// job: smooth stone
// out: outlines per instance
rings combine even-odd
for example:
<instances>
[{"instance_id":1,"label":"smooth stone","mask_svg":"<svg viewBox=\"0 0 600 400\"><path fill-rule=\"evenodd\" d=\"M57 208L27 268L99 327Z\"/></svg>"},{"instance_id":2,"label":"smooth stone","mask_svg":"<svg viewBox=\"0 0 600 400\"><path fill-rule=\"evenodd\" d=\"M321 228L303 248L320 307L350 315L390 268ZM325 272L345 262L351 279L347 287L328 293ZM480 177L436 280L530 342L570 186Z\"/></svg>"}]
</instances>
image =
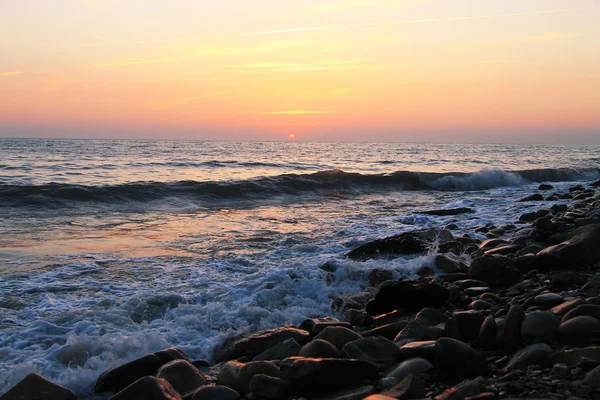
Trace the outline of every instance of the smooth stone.
<instances>
[{"instance_id":1,"label":"smooth stone","mask_svg":"<svg viewBox=\"0 0 600 400\"><path fill-rule=\"evenodd\" d=\"M257 374L253 376L249 386L250 391L261 398L272 400L280 399L287 388L288 383L279 378L263 374Z\"/></svg>"},{"instance_id":2,"label":"smooth stone","mask_svg":"<svg viewBox=\"0 0 600 400\"><path fill-rule=\"evenodd\" d=\"M446 254L440 254L436 255L434 262L437 268L441 271L445 273L460 273L468 271L468 265L465 260L460 257L454 255L450 253Z\"/></svg>"},{"instance_id":3,"label":"smooth stone","mask_svg":"<svg viewBox=\"0 0 600 400\"><path fill-rule=\"evenodd\" d=\"M545 308L551 308L559 305L564 302L564 298L558 294L552 293L545 293L534 297L535 304L541 306Z\"/></svg>"},{"instance_id":4,"label":"smooth stone","mask_svg":"<svg viewBox=\"0 0 600 400\"><path fill-rule=\"evenodd\" d=\"M2 395L0 397L1 400L26 400L30 399L35 400L77 400L76 395L70 390L60 385L50 382L42 376L36 373L31 373L26 376L14 386Z\"/></svg>"},{"instance_id":5,"label":"smooth stone","mask_svg":"<svg viewBox=\"0 0 600 400\"><path fill-rule=\"evenodd\" d=\"M489 250L485 251L483 255L485 256L500 255L505 255L512 254L517 252L523 248L524 247L519 245L513 244L506 244L508 245L499 246Z\"/></svg>"},{"instance_id":6,"label":"smooth stone","mask_svg":"<svg viewBox=\"0 0 600 400\"><path fill-rule=\"evenodd\" d=\"M547 343L549 344L553 342L557 335L560 322L556 316L550 312L546 311L534 311L527 314L521 326L521 334L523 341L531 343Z\"/></svg>"},{"instance_id":7,"label":"smooth stone","mask_svg":"<svg viewBox=\"0 0 600 400\"><path fill-rule=\"evenodd\" d=\"M585 303L585 299L581 297L573 299L563 302L563 303L552 308L550 311L554 314L559 318L561 318L570 311L580 305Z\"/></svg>"},{"instance_id":8,"label":"smooth stone","mask_svg":"<svg viewBox=\"0 0 600 400\"><path fill-rule=\"evenodd\" d=\"M466 311L462 312L455 312L446 325L446 334L450 337L464 341L471 341L477 339L478 336L485 317L476 311Z\"/></svg>"},{"instance_id":9,"label":"smooth stone","mask_svg":"<svg viewBox=\"0 0 600 400\"><path fill-rule=\"evenodd\" d=\"M435 216L451 216L466 213L470 213L474 212L474 210L470 208L466 207L458 207L460 208L442 209L430 210L424 211L420 211L419 214L423 214Z\"/></svg>"},{"instance_id":10,"label":"smooth stone","mask_svg":"<svg viewBox=\"0 0 600 400\"><path fill-rule=\"evenodd\" d=\"M591 347L579 348L563 350L556 353L553 358L553 363L564 363L569 366L573 366L579 363L584 359L589 359L594 361L600 363L600 346L593 346Z\"/></svg>"},{"instance_id":11,"label":"smooth stone","mask_svg":"<svg viewBox=\"0 0 600 400\"><path fill-rule=\"evenodd\" d=\"M486 286L476 286L474 287L470 287L463 290L463 293L467 295L472 297L482 295L492 291L491 290L490 288Z\"/></svg>"},{"instance_id":12,"label":"smooth stone","mask_svg":"<svg viewBox=\"0 0 600 400\"><path fill-rule=\"evenodd\" d=\"M495 239L490 239L486 240L479 245L480 250L481 249L491 249L496 247L500 245L503 245L508 243L506 240L498 238L493 238Z\"/></svg>"},{"instance_id":13,"label":"smooth stone","mask_svg":"<svg viewBox=\"0 0 600 400\"><path fill-rule=\"evenodd\" d=\"M570 233L570 239L556 245L548 247L537 254L538 265L543 266L549 270L564 268L581 269L600 262L600 246L597 245L600 243L600 224L595 223L577 228Z\"/></svg>"},{"instance_id":14,"label":"smooth stone","mask_svg":"<svg viewBox=\"0 0 600 400\"><path fill-rule=\"evenodd\" d=\"M531 365L546 365L550 363L550 358L553 353L552 349L546 343L536 343L528 346L516 352L510 359L506 367L507 370L514 369L524 369Z\"/></svg>"},{"instance_id":15,"label":"smooth stone","mask_svg":"<svg viewBox=\"0 0 600 400\"><path fill-rule=\"evenodd\" d=\"M147 376L139 379L110 398L109 400L181 400L181 396L179 394L165 379L157 378L151 376Z\"/></svg>"},{"instance_id":16,"label":"smooth stone","mask_svg":"<svg viewBox=\"0 0 600 400\"><path fill-rule=\"evenodd\" d=\"M470 309L479 311L483 310L487 310L493 308L495 305L484 300L477 300L470 303L469 306Z\"/></svg>"},{"instance_id":17,"label":"smooth stone","mask_svg":"<svg viewBox=\"0 0 600 400\"><path fill-rule=\"evenodd\" d=\"M499 331L496 340L497 345L500 350L507 353L511 353L515 351L519 348L521 340L520 336L521 334L521 325L525 318L525 313L522 307L517 305L512 305L507 314L503 325Z\"/></svg>"},{"instance_id":18,"label":"smooth stone","mask_svg":"<svg viewBox=\"0 0 600 400\"><path fill-rule=\"evenodd\" d=\"M374 287L378 286L386 281L393 280L393 273L391 270L381 269L377 269L370 270L367 276L367 280L370 286Z\"/></svg>"},{"instance_id":19,"label":"smooth stone","mask_svg":"<svg viewBox=\"0 0 600 400\"><path fill-rule=\"evenodd\" d=\"M402 381L406 377L411 374L415 376L419 376L433 368L433 365L427 360L423 358L413 358L404 361L386 373L386 377L395 377L398 381Z\"/></svg>"},{"instance_id":20,"label":"smooth stone","mask_svg":"<svg viewBox=\"0 0 600 400\"><path fill-rule=\"evenodd\" d=\"M486 373L487 369L487 363L483 357L468 345L458 340L444 337L436 340L436 352L435 363L439 368L440 374L448 377L457 378L473 378Z\"/></svg>"},{"instance_id":21,"label":"smooth stone","mask_svg":"<svg viewBox=\"0 0 600 400\"><path fill-rule=\"evenodd\" d=\"M431 340L425 341L412 342L404 345L399 348L399 359L406 360L412 358L423 358L432 361L434 358L436 353L435 344L435 340Z\"/></svg>"},{"instance_id":22,"label":"smooth stone","mask_svg":"<svg viewBox=\"0 0 600 400\"><path fill-rule=\"evenodd\" d=\"M221 386L207 385L199 388L194 392L190 399L191 400L236 400L240 399L240 395L234 390L226 386Z\"/></svg>"},{"instance_id":23,"label":"smooth stone","mask_svg":"<svg viewBox=\"0 0 600 400\"><path fill-rule=\"evenodd\" d=\"M449 296L448 290L439 284L427 281L395 281L380 288L373 300L367 304L366 311L372 315L378 315L383 314L400 309L411 311L415 311L427 307L436 307L444 305Z\"/></svg>"},{"instance_id":24,"label":"smooth stone","mask_svg":"<svg viewBox=\"0 0 600 400\"><path fill-rule=\"evenodd\" d=\"M391 388L379 394L395 399L421 399L425 397L425 392L419 376L414 374L410 374L401 381Z\"/></svg>"},{"instance_id":25,"label":"smooth stone","mask_svg":"<svg viewBox=\"0 0 600 400\"><path fill-rule=\"evenodd\" d=\"M331 394L319 397L314 400L362 400L375 393L376 391L374 386L370 385L366 385L358 388L349 389L345 389L339 390ZM299 400L303 398L297 399Z\"/></svg>"},{"instance_id":26,"label":"smooth stone","mask_svg":"<svg viewBox=\"0 0 600 400\"><path fill-rule=\"evenodd\" d=\"M583 384L589 387L589 388L596 389L600 388L600 366L598 366L593 369L587 373L583 381Z\"/></svg>"},{"instance_id":27,"label":"smooth stone","mask_svg":"<svg viewBox=\"0 0 600 400\"><path fill-rule=\"evenodd\" d=\"M505 256L497 255L491 256L484 256L476 258L472 261L468 273L468 277L472 279L481 280L491 287L497 287L510 286L519 282L522 277L522 273L511 259Z\"/></svg>"},{"instance_id":28,"label":"smooth stone","mask_svg":"<svg viewBox=\"0 0 600 400\"><path fill-rule=\"evenodd\" d=\"M302 344L306 343L310 339L310 335L307 331L291 327L281 327L260 331L252 334L233 337L226 340L215 352L214 356L216 362L220 362L245 357L249 357L253 358L268 349L288 339L294 339L297 343Z\"/></svg>"},{"instance_id":29,"label":"smooth stone","mask_svg":"<svg viewBox=\"0 0 600 400\"><path fill-rule=\"evenodd\" d=\"M600 335L600 321L595 318L587 316L578 316L560 324L559 329L559 337L562 342L569 344L588 344L592 338Z\"/></svg>"},{"instance_id":30,"label":"smooth stone","mask_svg":"<svg viewBox=\"0 0 600 400\"><path fill-rule=\"evenodd\" d=\"M469 279L463 279L465 280L454 281L455 285L459 287L460 290L464 291L467 289L475 287L486 287L487 285L486 283L479 280Z\"/></svg>"},{"instance_id":31,"label":"smooth stone","mask_svg":"<svg viewBox=\"0 0 600 400\"><path fill-rule=\"evenodd\" d=\"M395 343L383 337L371 337L361 339L348 343L343 347L342 351L349 358L363 360L372 362L376 364L391 364L399 357L400 351Z\"/></svg>"},{"instance_id":32,"label":"smooth stone","mask_svg":"<svg viewBox=\"0 0 600 400\"><path fill-rule=\"evenodd\" d=\"M281 360L290 357L297 356L300 351L302 347L293 339L286 339L286 340L278 344L271 348L266 350L262 353L254 357L253 361L258 361Z\"/></svg>"},{"instance_id":33,"label":"smooth stone","mask_svg":"<svg viewBox=\"0 0 600 400\"><path fill-rule=\"evenodd\" d=\"M414 341L435 340L442 334L446 323L449 319L449 317L434 309L427 308L420 311L412 321L394 338L394 342L399 346L401 346Z\"/></svg>"},{"instance_id":34,"label":"smooth stone","mask_svg":"<svg viewBox=\"0 0 600 400\"><path fill-rule=\"evenodd\" d=\"M363 337L381 336L386 338L390 340L393 340L401 330L407 326L409 322L406 320L403 320L377 327L369 330L361 331L360 334Z\"/></svg>"},{"instance_id":35,"label":"smooth stone","mask_svg":"<svg viewBox=\"0 0 600 400\"><path fill-rule=\"evenodd\" d=\"M157 371L156 376L158 378L162 378L168 381L177 392L182 395L192 391L205 384L205 379L202 373L194 366L186 360L174 360L164 365Z\"/></svg>"},{"instance_id":36,"label":"smooth stone","mask_svg":"<svg viewBox=\"0 0 600 400\"><path fill-rule=\"evenodd\" d=\"M342 349L344 345L348 343L362 338L359 334L347 328L343 327L327 327L317 335L314 339L320 339L328 342L332 344L339 349Z\"/></svg>"},{"instance_id":37,"label":"smooth stone","mask_svg":"<svg viewBox=\"0 0 600 400\"><path fill-rule=\"evenodd\" d=\"M331 317L322 317L320 318L308 318L302 321L298 328L306 331L310 333L315 324L322 322L341 322L337 318ZM325 264L326 267L321 267L321 269L324 269L329 272L334 272L338 267L330 265L330 263Z\"/></svg>"},{"instance_id":38,"label":"smooth stone","mask_svg":"<svg viewBox=\"0 0 600 400\"><path fill-rule=\"evenodd\" d=\"M268 361L255 361L244 364L236 361L230 361L225 364L218 375L217 384L227 386L242 394L248 392L251 380L255 375L262 374L279 378L280 372L276 365Z\"/></svg>"},{"instance_id":39,"label":"smooth stone","mask_svg":"<svg viewBox=\"0 0 600 400\"><path fill-rule=\"evenodd\" d=\"M595 318L600 320L600 305L588 304L581 304L573 309L566 313L561 320L561 322L565 322L575 317L582 316L587 316Z\"/></svg>"},{"instance_id":40,"label":"smooth stone","mask_svg":"<svg viewBox=\"0 0 600 400\"><path fill-rule=\"evenodd\" d=\"M481 327L478 337L476 341L476 346L488 350L494 349L496 346L496 340L498 331L496 322L494 316L490 314L484 321Z\"/></svg>"},{"instance_id":41,"label":"smooth stone","mask_svg":"<svg viewBox=\"0 0 600 400\"><path fill-rule=\"evenodd\" d=\"M489 292L485 293L484 293L480 296L479 300L485 301L491 303L495 305L499 305L501 302L500 298L494 294Z\"/></svg>"},{"instance_id":42,"label":"smooth stone","mask_svg":"<svg viewBox=\"0 0 600 400\"><path fill-rule=\"evenodd\" d=\"M316 322L311 331L311 336L316 336L327 327L344 327L350 329L353 327L347 322Z\"/></svg>"},{"instance_id":43,"label":"smooth stone","mask_svg":"<svg viewBox=\"0 0 600 400\"><path fill-rule=\"evenodd\" d=\"M437 400L464 400L468 397L478 395L480 392L480 388L479 383L475 380L465 380L457 385L445 391L434 399Z\"/></svg>"},{"instance_id":44,"label":"smooth stone","mask_svg":"<svg viewBox=\"0 0 600 400\"><path fill-rule=\"evenodd\" d=\"M313 358L340 358L340 352L336 346L329 342L324 340L316 339L303 346L297 355L302 357Z\"/></svg>"},{"instance_id":45,"label":"smooth stone","mask_svg":"<svg viewBox=\"0 0 600 400\"><path fill-rule=\"evenodd\" d=\"M516 201L517 202L522 202L539 201L543 201L544 199L542 195L538 193L534 193L536 194L529 195Z\"/></svg>"}]
</instances>

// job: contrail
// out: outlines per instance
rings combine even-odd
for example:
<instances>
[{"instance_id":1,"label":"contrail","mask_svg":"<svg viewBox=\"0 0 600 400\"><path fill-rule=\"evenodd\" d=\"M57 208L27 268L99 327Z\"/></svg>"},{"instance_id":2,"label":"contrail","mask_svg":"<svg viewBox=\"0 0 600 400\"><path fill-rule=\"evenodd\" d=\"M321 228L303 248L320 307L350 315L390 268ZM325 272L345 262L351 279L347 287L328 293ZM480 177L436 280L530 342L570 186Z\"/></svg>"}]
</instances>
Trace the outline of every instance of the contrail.
<instances>
[{"instance_id":1,"label":"contrail","mask_svg":"<svg viewBox=\"0 0 600 400\"><path fill-rule=\"evenodd\" d=\"M394 21L356 24L333 25L325 26L303 27L274 30L258 31L234 34L231 36L247 36L266 35L282 33L287 33L311 31L339 29L383 26L439 22L485 19L500 17L525 16L558 13L576 11L585 11L589 8L571 8L569 9L561 9L532 12L510 13L483 15L456 17L439 18L414 20Z\"/></svg>"}]
</instances>

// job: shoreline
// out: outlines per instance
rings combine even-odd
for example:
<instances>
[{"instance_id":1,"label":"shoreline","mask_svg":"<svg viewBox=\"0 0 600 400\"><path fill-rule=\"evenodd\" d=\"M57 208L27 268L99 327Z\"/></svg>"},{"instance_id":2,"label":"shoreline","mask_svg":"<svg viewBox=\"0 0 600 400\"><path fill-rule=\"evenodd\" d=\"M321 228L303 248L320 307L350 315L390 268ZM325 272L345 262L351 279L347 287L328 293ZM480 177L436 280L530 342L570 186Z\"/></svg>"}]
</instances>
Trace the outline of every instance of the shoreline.
<instances>
[{"instance_id":1,"label":"shoreline","mask_svg":"<svg viewBox=\"0 0 600 400\"><path fill-rule=\"evenodd\" d=\"M391 271L373 270L368 277L371 287L357 295L339 297L332 302L332 310L344 319L330 317L306 320L298 327L287 326L227 339L215 353L216 366L204 360L190 360L178 350L164 350L125 364L102 375L96 383L97 393L115 392L114 399L158 398L175 399L227 398L286 399L360 399L377 394L391 398L433 398L441 400L477 396L482 399L517 397L523 398L582 399L600 395L600 342L600 275L594 276L600 261L600 201L597 181L584 186L571 187L569 192L553 194L551 187L541 185L538 192L522 201L545 201L549 208L521 215L518 222L501 227L481 226L474 230L490 238L484 243L465 234L456 239L449 228L419 230L366 243L347 254L349 258L359 260L427 252L432 245L438 246L435 265L444 275L434 276L431 267L421 267L419 280L392 280ZM0 398L11 398L17 392L44 388L62 398L75 398L71 392L31 374ZM326 279L332 279L333 265L324 264L321 268ZM570 206L555 205L552 201L570 197ZM186 384L191 381L199 385L191 389Z\"/></svg>"}]
</instances>

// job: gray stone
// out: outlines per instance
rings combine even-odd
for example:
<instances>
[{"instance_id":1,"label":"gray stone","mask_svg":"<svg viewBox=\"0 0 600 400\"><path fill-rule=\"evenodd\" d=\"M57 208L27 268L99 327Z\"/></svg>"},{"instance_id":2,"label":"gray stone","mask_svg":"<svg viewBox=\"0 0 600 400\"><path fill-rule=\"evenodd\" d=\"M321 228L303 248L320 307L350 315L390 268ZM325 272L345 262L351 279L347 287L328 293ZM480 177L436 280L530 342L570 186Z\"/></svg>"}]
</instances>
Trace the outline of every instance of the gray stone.
<instances>
[{"instance_id":1,"label":"gray stone","mask_svg":"<svg viewBox=\"0 0 600 400\"><path fill-rule=\"evenodd\" d=\"M230 387L239 393L247 393L250 389L250 383L255 375L261 374L275 377L279 377L280 373L279 369L272 363L268 361L255 361L244 364L236 361L230 361L223 366L218 376L218 384Z\"/></svg>"},{"instance_id":2,"label":"gray stone","mask_svg":"<svg viewBox=\"0 0 600 400\"><path fill-rule=\"evenodd\" d=\"M521 340L520 336L521 334L521 325L525 318L525 314L521 306L516 305L512 305L508 312L503 325L500 329L497 336L496 342L499 349L507 353L511 353L515 351L519 348Z\"/></svg>"},{"instance_id":3,"label":"gray stone","mask_svg":"<svg viewBox=\"0 0 600 400\"><path fill-rule=\"evenodd\" d=\"M528 314L527 314L521 326L521 334L523 341L531 343L552 343L557 335L560 322L556 316L550 312L544 311L534 311Z\"/></svg>"},{"instance_id":4,"label":"gray stone","mask_svg":"<svg viewBox=\"0 0 600 400\"><path fill-rule=\"evenodd\" d=\"M404 361L386 373L386 376L395 378L399 381L403 380L406 377L411 374L415 376L419 376L424 373L433 368L433 365L427 360L423 358L413 358Z\"/></svg>"},{"instance_id":5,"label":"gray stone","mask_svg":"<svg viewBox=\"0 0 600 400\"><path fill-rule=\"evenodd\" d=\"M579 348L563 350L556 353L553 358L553 363L564 363L569 366L573 366L579 363L585 359L589 359L594 361L600 363L600 346L593 346L591 347Z\"/></svg>"},{"instance_id":6,"label":"gray stone","mask_svg":"<svg viewBox=\"0 0 600 400\"><path fill-rule=\"evenodd\" d=\"M205 379L202 373L194 366L189 362L185 360L174 360L164 365L157 371L156 376L158 378L162 378L168 381L177 392L182 395L192 391L205 384Z\"/></svg>"},{"instance_id":7,"label":"gray stone","mask_svg":"<svg viewBox=\"0 0 600 400\"><path fill-rule=\"evenodd\" d=\"M435 364L439 367L439 371L441 375L451 378L473 378L486 373L487 369L487 363L483 357L468 345L458 340L450 338L441 338L436 341L436 351Z\"/></svg>"},{"instance_id":8,"label":"gray stone","mask_svg":"<svg viewBox=\"0 0 600 400\"><path fill-rule=\"evenodd\" d=\"M476 258L472 261L468 273L468 277L472 279L481 280L491 287L500 287L513 285L521 281L522 275L520 271L511 259L505 256L497 255L492 256L484 256Z\"/></svg>"},{"instance_id":9,"label":"gray stone","mask_svg":"<svg viewBox=\"0 0 600 400\"><path fill-rule=\"evenodd\" d=\"M331 343L327 341L319 339L315 339L305 345L304 345L297 355L302 357L313 358L340 358L340 352L338 348Z\"/></svg>"},{"instance_id":10,"label":"gray stone","mask_svg":"<svg viewBox=\"0 0 600 400\"><path fill-rule=\"evenodd\" d=\"M577 307L577 306L585 303L585 299L581 297L573 299L563 302L563 303L552 308L550 311L554 314L559 318L561 318L571 310Z\"/></svg>"},{"instance_id":11,"label":"gray stone","mask_svg":"<svg viewBox=\"0 0 600 400\"><path fill-rule=\"evenodd\" d=\"M302 346L295 341L296 340L290 338L278 344L271 348L266 350L262 353L254 357L253 361L257 361L280 360L290 357L297 356Z\"/></svg>"},{"instance_id":12,"label":"gray stone","mask_svg":"<svg viewBox=\"0 0 600 400\"><path fill-rule=\"evenodd\" d=\"M328 342L340 349L348 343L362 338L359 334L347 328L343 327L327 327L316 336L315 339L320 339Z\"/></svg>"},{"instance_id":13,"label":"gray stone","mask_svg":"<svg viewBox=\"0 0 600 400\"><path fill-rule=\"evenodd\" d=\"M570 344L585 344L589 343L591 339L599 335L600 335L600 321L595 318L587 316L578 316L560 324L559 329L559 337L562 342Z\"/></svg>"},{"instance_id":14,"label":"gray stone","mask_svg":"<svg viewBox=\"0 0 600 400\"><path fill-rule=\"evenodd\" d=\"M445 273L459 273L468 271L468 264L460 257L454 255L450 253L446 254L438 254L435 258L435 264L437 268L441 271Z\"/></svg>"},{"instance_id":15,"label":"gray stone","mask_svg":"<svg viewBox=\"0 0 600 400\"><path fill-rule=\"evenodd\" d=\"M565 314L561 320L561 322L565 322L575 317L580 316L589 316L600 320L600 305L588 304L581 304Z\"/></svg>"},{"instance_id":16,"label":"gray stone","mask_svg":"<svg viewBox=\"0 0 600 400\"><path fill-rule=\"evenodd\" d=\"M469 306L470 309L479 311L483 310L487 310L493 308L495 305L486 301L482 300L477 300L470 303Z\"/></svg>"},{"instance_id":17,"label":"gray stone","mask_svg":"<svg viewBox=\"0 0 600 400\"><path fill-rule=\"evenodd\" d=\"M190 399L191 400L236 400L240 399L240 395L234 390L226 386L205 385L199 388L194 392Z\"/></svg>"},{"instance_id":18,"label":"gray stone","mask_svg":"<svg viewBox=\"0 0 600 400\"><path fill-rule=\"evenodd\" d=\"M424 358L430 361L434 359L436 353L435 344L436 342L433 340L426 341L412 342L404 345L399 348L399 359L406 360L412 358Z\"/></svg>"},{"instance_id":19,"label":"gray stone","mask_svg":"<svg viewBox=\"0 0 600 400\"><path fill-rule=\"evenodd\" d=\"M5 400L77 400L76 395L70 390L64 387L49 381L37 373L30 373L9 390L0 397L0 399Z\"/></svg>"},{"instance_id":20,"label":"gray stone","mask_svg":"<svg viewBox=\"0 0 600 400\"><path fill-rule=\"evenodd\" d=\"M562 268L580 269L594 264L600 262L600 246L597 245L600 243L600 224L591 224L576 229L571 232L569 239L557 245L546 248L537 254L538 265L550 270Z\"/></svg>"},{"instance_id":21,"label":"gray stone","mask_svg":"<svg viewBox=\"0 0 600 400\"><path fill-rule=\"evenodd\" d=\"M360 332L361 336L364 337L381 336L386 338L390 340L394 339L400 331L408 325L408 320L401 320L399 321L377 327L372 329Z\"/></svg>"},{"instance_id":22,"label":"gray stone","mask_svg":"<svg viewBox=\"0 0 600 400\"><path fill-rule=\"evenodd\" d=\"M600 366L598 366L593 369L587 373L583 381L583 384L593 389L597 389L600 388Z\"/></svg>"},{"instance_id":23,"label":"gray stone","mask_svg":"<svg viewBox=\"0 0 600 400\"><path fill-rule=\"evenodd\" d=\"M471 396L477 396L480 392L480 388L479 383L475 380L466 380L453 387L447 390L435 398L435 400L463 400Z\"/></svg>"},{"instance_id":24,"label":"gray stone","mask_svg":"<svg viewBox=\"0 0 600 400\"><path fill-rule=\"evenodd\" d=\"M181 396L175 390L165 379L157 378L151 376L147 376L139 379L110 398L109 400L181 400Z\"/></svg>"},{"instance_id":25,"label":"gray stone","mask_svg":"<svg viewBox=\"0 0 600 400\"><path fill-rule=\"evenodd\" d=\"M250 391L261 398L272 400L275 400L281 398L287 387L288 383L279 378L263 374L258 374L253 376L249 387Z\"/></svg>"},{"instance_id":26,"label":"gray stone","mask_svg":"<svg viewBox=\"0 0 600 400\"><path fill-rule=\"evenodd\" d=\"M343 347L342 352L348 356L348 358L357 359L373 362L373 363L387 365L392 363L400 356L400 351L395 343L383 337L371 337L361 339L348 343Z\"/></svg>"},{"instance_id":27,"label":"gray stone","mask_svg":"<svg viewBox=\"0 0 600 400\"><path fill-rule=\"evenodd\" d=\"M331 322L327 321L329 322L319 322L315 323L313 327L310 332L311 332L311 336L316 336L327 327L342 327L350 329L353 327L347 322Z\"/></svg>"},{"instance_id":28,"label":"gray stone","mask_svg":"<svg viewBox=\"0 0 600 400\"><path fill-rule=\"evenodd\" d=\"M536 343L528 346L516 352L510 359L506 367L507 370L514 369L524 369L530 365L545 365L549 364L553 351L546 343Z\"/></svg>"},{"instance_id":29,"label":"gray stone","mask_svg":"<svg viewBox=\"0 0 600 400\"><path fill-rule=\"evenodd\" d=\"M484 321L481 327L476 343L477 346L487 350L494 349L496 346L496 340L498 331L494 316L490 315Z\"/></svg>"},{"instance_id":30,"label":"gray stone","mask_svg":"<svg viewBox=\"0 0 600 400\"><path fill-rule=\"evenodd\" d=\"M478 336L485 317L476 311L466 311L462 312L455 312L446 325L446 332L448 336L463 341L471 341L477 339Z\"/></svg>"},{"instance_id":31,"label":"gray stone","mask_svg":"<svg viewBox=\"0 0 600 400\"><path fill-rule=\"evenodd\" d=\"M545 293L539 295L534 298L535 304L545 308L551 308L559 305L563 303L564 301L563 297L557 294L553 293Z\"/></svg>"}]
</instances>

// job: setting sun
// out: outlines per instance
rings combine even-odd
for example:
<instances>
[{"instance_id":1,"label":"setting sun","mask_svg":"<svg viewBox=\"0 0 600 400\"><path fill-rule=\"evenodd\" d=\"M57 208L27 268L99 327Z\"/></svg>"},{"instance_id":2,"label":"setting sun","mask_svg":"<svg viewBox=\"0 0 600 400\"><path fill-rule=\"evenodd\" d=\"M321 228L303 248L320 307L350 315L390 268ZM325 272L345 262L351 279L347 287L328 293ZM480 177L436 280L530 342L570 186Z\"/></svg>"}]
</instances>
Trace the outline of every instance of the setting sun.
<instances>
[{"instance_id":1,"label":"setting sun","mask_svg":"<svg viewBox=\"0 0 600 400\"><path fill-rule=\"evenodd\" d=\"M288 138L290 141L294 141L296 138L297 137L293 134L290 134L288 137Z\"/></svg>"}]
</instances>

